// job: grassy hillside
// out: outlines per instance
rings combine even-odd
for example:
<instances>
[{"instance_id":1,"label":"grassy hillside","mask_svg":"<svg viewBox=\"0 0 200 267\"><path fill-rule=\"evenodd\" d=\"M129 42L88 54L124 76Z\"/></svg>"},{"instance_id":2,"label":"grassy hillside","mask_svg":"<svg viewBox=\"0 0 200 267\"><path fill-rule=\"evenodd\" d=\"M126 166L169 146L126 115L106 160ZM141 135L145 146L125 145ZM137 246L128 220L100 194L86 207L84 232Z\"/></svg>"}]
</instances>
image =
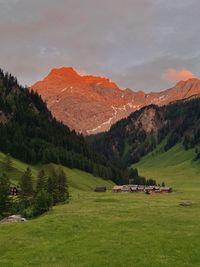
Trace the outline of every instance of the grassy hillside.
<instances>
[{"instance_id":1,"label":"grassy hillside","mask_svg":"<svg viewBox=\"0 0 200 267\"><path fill-rule=\"evenodd\" d=\"M63 169L67 175L69 184L69 188L70 192L77 190L81 190L86 191L94 190L95 187L99 185L104 185L110 188L113 186L113 182L112 182L108 180L104 180L101 178L93 176L93 175L80 170L67 168L62 166ZM53 166L58 168L58 165L54 164L40 165L28 165L22 162L12 158L12 170L8 172L7 173L7 174L11 181L13 185L17 184L22 174L26 169L29 166L30 166L33 175L33 179L35 180L37 176L38 171L42 168L47 171ZM5 154L1 153L0 154L0 168L1 172L4 172L3 165L4 160L5 158Z\"/></svg>"},{"instance_id":2,"label":"grassy hillside","mask_svg":"<svg viewBox=\"0 0 200 267\"><path fill-rule=\"evenodd\" d=\"M159 182L165 181L167 185L172 186L177 190L194 191L200 191L200 161L194 161L195 153L193 149L187 150L184 149L180 143L168 151L167 152L163 152L161 147L159 147L153 152L149 154L145 157L138 163L133 165L133 166L138 168L140 174L149 177L153 177Z\"/></svg>"},{"instance_id":3,"label":"grassy hillside","mask_svg":"<svg viewBox=\"0 0 200 267\"><path fill-rule=\"evenodd\" d=\"M148 195L141 193L128 193L116 194L111 192L99 193L77 190L80 186L87 191L97 181L100 185L103 181L97 178L92 179L86 174L84 179L79 178L84 174L73 170L67 170L73 190L71 200L69 204L56 206L49 212L38 218L25 223L8 225L0 224L0 267L7 267L36 266L47 267L114 267L195 267L200 266L199 244L200 236L199 226L200 222L200 186L199 163L190 161L193 150L185 151L178 145L171 150L164 154L158 151L151 155L146 156L137 166L142 174L155 178L160 181L164 180L175 188L175 192L171 194L156 194ZM191 206L186 207L180 206L180 203L187 200L191 202Z\"/></svg>"}]
</instances>

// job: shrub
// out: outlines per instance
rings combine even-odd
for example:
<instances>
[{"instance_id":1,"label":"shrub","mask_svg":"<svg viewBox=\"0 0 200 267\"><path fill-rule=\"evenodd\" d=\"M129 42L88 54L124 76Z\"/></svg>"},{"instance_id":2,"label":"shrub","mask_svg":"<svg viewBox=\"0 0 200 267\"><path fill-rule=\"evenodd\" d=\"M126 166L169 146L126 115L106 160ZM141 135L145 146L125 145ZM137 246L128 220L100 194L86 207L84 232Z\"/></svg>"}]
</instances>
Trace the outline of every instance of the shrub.
<instances>
[{"instance_id":1,"label":"shrub","mask_svg":"<svg viewBox=\"0 0 200 267\"><path fill-rule=\"evenodd\" d=\"M29 219L34 217L35 213L34 212L34 208L33 207L29 207L27 208L22 211L22 215L26 218Z\"/></svg>"},{"instance_id":2,"label":"shrub","mask_svg":"<svg viewBox=\"0 0 200 267\"><path fill-rule=\"evenodd\" d=\"M39 215L49 210L49 209L52 205L52 198L49 193L44 190L41 190L36 196L34 203L34 213L35 215Z\"/></svg>"}]
</instances>

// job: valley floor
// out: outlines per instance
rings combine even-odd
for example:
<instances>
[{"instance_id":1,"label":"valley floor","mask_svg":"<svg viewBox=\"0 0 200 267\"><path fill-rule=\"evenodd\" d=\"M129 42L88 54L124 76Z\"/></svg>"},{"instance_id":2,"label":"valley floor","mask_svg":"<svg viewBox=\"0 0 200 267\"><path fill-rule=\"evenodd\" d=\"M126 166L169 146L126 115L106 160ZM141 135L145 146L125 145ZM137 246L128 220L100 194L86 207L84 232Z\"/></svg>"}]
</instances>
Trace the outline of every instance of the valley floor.
<instances>
[{"instance_id":1,"label":"valley floor","mask_svg":"<svg viewBox=\"0 0 200 267\"><path fill-rule=\"evenodd\" d=\"M105 193L95 193L89 188L84 191L77 188L72 190L70 203L54 207L51 211L40 217L25 223L5 225L0 224L0 267L7 267L35 266L50 267L124 267L181 267L200 266L200 256L199 252L200 240L200 186L199 163L191 162L189 153L193 151L184 152L181 147L177 146L166 154L158 154L149 155L140 163L136 165L141 174L163 181L168 185L174 187L175 192L171 194L155 194L147 195L143 193L113 193L109 191ZM179 206L184 201L190 201L191 206ZM177 158L178 154L181 158Z\"/></svg>"},{"instance_id":2,"label":"valley floor","mask_svg":"<svg viewBox=\"0 0 200 267\"><path fill-rule=\"evenodd\" d=\"M80 194L73 198L70 204L58 206L50 212L39 218L22 224L0 225L0 266L4 267L19 266L57 266L98 267L107 266L111 267L115 266L124 267L143 266L141 267L172 266L180 267L187 266L199 266L200 262L199 248L200 240L199 224L200 226L199 199L195 196L191 199L194 204L190 207L182 207L178 205L184 198L184 194L178 193L167 195L121 194L108 193L99 195L91 193L89 194Z\"/></svg>"}]
</instances>

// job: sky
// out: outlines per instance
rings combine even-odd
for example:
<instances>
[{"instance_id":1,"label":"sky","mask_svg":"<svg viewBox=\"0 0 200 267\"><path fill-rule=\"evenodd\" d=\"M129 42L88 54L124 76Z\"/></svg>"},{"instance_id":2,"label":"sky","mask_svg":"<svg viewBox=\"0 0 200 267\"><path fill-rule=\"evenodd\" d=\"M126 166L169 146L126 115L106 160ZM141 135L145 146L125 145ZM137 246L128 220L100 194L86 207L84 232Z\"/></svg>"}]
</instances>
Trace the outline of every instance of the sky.
<instances>
[{"instance_id":1,"label":"sky","mask_svg":"<svg viewBox=\"0 0 200 267\"><path fill-rule=\"evenodd\" d=\"M0 0L0 68L11 73L16 76L22 85L30 85L45 77L52 68L66 66L70 66L82 73L108 77L115 82L122 88L130 88L134 90L157 91L171 87L180 80L185 80L192 77L200 77L200 0L194 0Z\"/></svg>"}]
</instances>

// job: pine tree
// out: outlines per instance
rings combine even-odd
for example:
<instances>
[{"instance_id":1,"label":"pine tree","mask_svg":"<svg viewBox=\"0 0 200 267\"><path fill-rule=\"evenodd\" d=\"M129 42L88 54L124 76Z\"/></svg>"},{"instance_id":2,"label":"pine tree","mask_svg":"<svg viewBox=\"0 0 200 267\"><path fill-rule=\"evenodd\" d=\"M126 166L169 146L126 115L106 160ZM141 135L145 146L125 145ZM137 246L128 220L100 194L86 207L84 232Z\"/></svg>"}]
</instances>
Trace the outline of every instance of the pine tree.
<instances>
[{"instance_id":1,"label":"pine tree","mask_svg":"<svg viewBox=\"0 0 200 267\"><path fill-rule=\"evenodd\" d=\"M58 193L59 195L57 188L56 177L55 172L52 172L50 176L48 177L47 188L48 193L50 194L53 200L53 204L54 204L58 203L59 199L58 198Z\"/></svg>"},{"instance_id":2,"label":"pine tree","mask_svg":"<svg viewBox=\"0 0 200 267\"><path fill-rule=\"evenodd\" d=\"M31 169L28 167L26 171L24 173L21 178L20 184L21 192L22 196L26 197L30 197L33 196L33 191L32 176Z\"/></svg>"},{"instance_id":3,"label":"pine tree","mask_svg":"<svg viewBox=\"0 0 200 267\"><path fill-rule=\"evenodd\" d=\"M54 167L51 171L50 175L48 178L47 187L48 193L52 196L53 200L53 204L66 201L69 196L67 183L67 179L65 174L63 170L62 169L58 170L55 170Z\"/></svg>"},{"instance_id":4,"label":"pine tree","mask_svg":"<svg viewBox=\"0 0 200 267\"><path fill-rule=\"evenodd\" d=\"M59 202L63 202L66 201L69 196L67 182L67 178L63 170L61 168L59 171L58 169L57 178L57 186L59 194L58 199L59 197Z\"/></svg>"},{"instance_id":5,"label":"pine tree","mask_svg":"<svg viewBox=\"0 0 200 267\"><path fill-rule=\"evenodd\" d=\"M130 169L129 172L129 179L133 179L133 180L138 177L138 170L136 169Z\"/></svg>"},{"instance_id":6,"label":"pine tree","mask_svg":"<svg viewBox=\"0 0 200 267\"><path fill-rule=\"evenodd\" d=\"M9 202L9 195L10 187L9 189L10 185L9 180L5 174L4 174L0 176L0 214L1 214L7 210Z\"/></svg>"},{"instance_id":7,"label":"pine tree","mask_svg":"<svg viewBox=\"0 0 200 267\"><path fill-rule=\"evenodd\" d=\"M52 205L52 198L48 192L43 189L42 190L38 192L35 198L34 203L34 211L35 215L39 215L49 210L49 209Z\"/></svg>"},{"instance_id":8,"label":"pine tree","mask_svg":"<svg viewBox=\"0 0 200 267\"><path fill-rule=\"evenodd\" d=\"M42 190L46 190L47 188L46 181L46 177L45 172L43 169L38 172L38 173L36 185L36 193L37 193Z\"/></svg>"}]
</instances>

